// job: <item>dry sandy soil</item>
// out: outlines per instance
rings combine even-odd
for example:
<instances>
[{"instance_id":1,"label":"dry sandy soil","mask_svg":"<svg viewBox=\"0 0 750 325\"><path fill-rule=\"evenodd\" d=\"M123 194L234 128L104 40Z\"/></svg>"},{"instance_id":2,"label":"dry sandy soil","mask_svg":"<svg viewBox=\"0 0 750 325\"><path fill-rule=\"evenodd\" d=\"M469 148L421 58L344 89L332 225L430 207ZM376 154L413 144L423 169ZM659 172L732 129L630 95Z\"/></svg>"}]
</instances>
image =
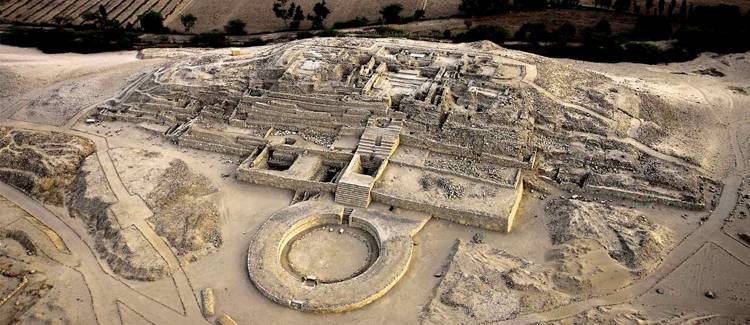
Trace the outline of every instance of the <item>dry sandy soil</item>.
<instances>
[{"instance_id":1,"label":"dry sandy soil","mask_svg":"<svg viewBox=\"0 0 750 325\"><path fill-rule=\"evenodd\" d=\"M10 117L54 125L59 125L85 107L98 103L114 95L117 90L129 83L129 78L145 68L158 62L137 60L134 52L123 52L86 55L67 54L51 55L43 55L36 49L17 48L0 45L0 81L3 85L0 89L0 117L6 118Z\"/></svg>"},{"instance_id":2,"label":"dry sandy soil","mask_svg":"<svg viewBox=\"0 0 750 325\"><path fill-rule=\"evenodd\" d=\"M130 122L110 122L98 124L73 123L70 119L85 108L116 95L125 85L165 61L160 59L136 60L134 51L88 55L44 55L36 51L0 46L0 126L41 132L62 132L93 141L97 151L81 163L87 185L100 187L87 193L110 204L103 218L117 229L131 229L132 238L106 237L86 220L70 215L69 206L46 205L6 185L0 184L0 325L13 322L82 324L207 323L216 319L201 315L200 291L205 288L213 288L216 316L227 314L241 324L318 324L347 323L370 324L461 323L491 322L572 324L589 323L640 324L645 322L739 324L750 322L750 245L736 236L747 231L746 218L739 218L740 210L747 212L747 188L740 180L750 174L748 133L750 121L750 53L721 56L706 54L691 62L653 66L626 63L603 64L561 60L568 68L593 70L633 89L657 93L663 101L680 104L675 116L661 117L671 136L653 145L655 150L699 162L705 172L725 185L716 193L717 203L704 211L689 211L656 204L617 202L612 206L578 199L561 190L528 186L511 234L480 230L432 218L415 238L413 261L403 279L386 296L363 308L342 314L308 314L278 305L265 298L248 279L245 259L251 236L272 213L289 206L293 192L248 184L231 177L241 157L182 148ZM165 267L164 273L146 282L126 274L133 271L110 260L137 243L139 260ZM220 5L224 13L214 15L216 22L229 18L252 4L197 1L188 9L206 11ZM553 91L564 97L573 84L561 80ZM513 51L514 55L544 66L545 59ZM96 249L104 237L114 252ZM558 204L579 204L576 215ZM181 175L180 179L164 179L167 169ZM712 68L725 76L710 76L700 72ZM29 283L14 291L26 277ZM730 214L734 219L722 230Z\"/></svg>"}]
</instances>

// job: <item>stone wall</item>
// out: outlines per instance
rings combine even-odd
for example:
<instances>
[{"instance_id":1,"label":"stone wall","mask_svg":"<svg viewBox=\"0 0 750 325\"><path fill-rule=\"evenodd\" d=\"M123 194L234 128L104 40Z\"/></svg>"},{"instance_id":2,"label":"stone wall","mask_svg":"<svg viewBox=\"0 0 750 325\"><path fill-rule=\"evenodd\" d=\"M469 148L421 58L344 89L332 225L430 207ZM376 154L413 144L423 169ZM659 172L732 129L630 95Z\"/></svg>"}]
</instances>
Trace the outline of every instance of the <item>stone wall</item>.
<instances>
[{"instance_id":1,"label":"stone wall","mask_svg":"<svg viewBox=\"0 0 750 325\"><path fill-rule=\"evenodd\" d=\"M444 205L436 205L426 204L386 194L374 188L371 192L372 200L378 202L388 205L427 213L435 217L451 221L459 224L473 226L496 231L506 231L508 228L508 218L496 216L489 213L483 213L460 210Z\"/></svg>"},{"instance_id":2,"label":"stone wall","mask_svg":"<svg viewBox=\"0 0 750 325\"><path fill-rule=\"evenodd\" d=\"M427 148L431 151L457 156L468 157L472 157L477 156L475 152L468 148L445 144L439 142L408 134L401 134L401 138L400 141L402 145L418 147L419 148ZM524 161L511 157L503 156L499 156L484 152L481 152L478 157L481 161L485 161L508 167L525 168L530 168L532 161Z\"/></svg>"},{"instance_id":3,"label":"stone wall","mask_svg":"<svg viewBox=\"0 0 750 325\"><path fill-rule=\"evenodd\" d=\"M261 169L250 169L241 167L236 170L236 176L238 180L250 183L287 189L297 191L320 192L327 192L334 193L336 190L336 184L332 183L298 179L287 177L280 173L269 173Z\"/></svg>"}]
</instances>

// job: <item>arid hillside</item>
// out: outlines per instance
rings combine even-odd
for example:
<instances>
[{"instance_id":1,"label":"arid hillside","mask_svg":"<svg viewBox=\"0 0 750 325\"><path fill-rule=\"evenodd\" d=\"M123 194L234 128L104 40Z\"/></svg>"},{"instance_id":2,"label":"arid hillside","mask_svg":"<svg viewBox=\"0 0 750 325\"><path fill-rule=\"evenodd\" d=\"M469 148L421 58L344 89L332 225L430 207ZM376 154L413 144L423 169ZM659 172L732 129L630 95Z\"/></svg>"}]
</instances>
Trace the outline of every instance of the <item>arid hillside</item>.
<instances>
[{"instance_id":1,"label":"arid hillside","mask_svg":"<svg viewBox=\"0 0 750 325\"><path fill-rule=\"evenodd\" d=\"M68 23L79 24L83 22L81 16L87 12L96 12L100 5L104 5L111 19L116 19L125 24L129 23L135 24L139 15L151 10L161 12L167 23L179 17L180 14L190 2L189 0L138 0L134 1L120 0L111 1L105 0L88 1L80 0L54 1L20 0L7 0L0 3L0 19L12 22L43 24L48 23Z\"/></svg>"},{"instance_id":2,"label":"arid hillside","mask_svg":"<svg viewBox=\"0 0 750 325\"><path fill-rule=\"evenodd\" d=\"M240 19L247 23L246 29L247 33L256 33L283 30L286 26L283 20L276 18L272 11L274 0L247 1L243 0L137 0L133 1L119 0L66 0L54 1L32 0L2 0L0 4L0 21L40 24L82 23L81 15L87 12L96 12L100 5L104 5L111 17L124 23L137 24L137 16L150 10L161 12L165 19L165 25L181 32L180 15L193 14L197 19L193 32L203 32L222 28L229 20ZM359 17L364 17L373 22L377 21L381 16L379 11L385 6L394 3L401 3L404 9L401 15L410 16L415 10L424 9L426 18L431 19L455 16L460 14L457 9L462 0L330 0L325 2L331 11L326 21L327 26ZM695 6L725 4L739 6L744 14L750 7L750 0L694 0L687 3ZM557 17L547 12L533 12L522 15L530 21L546 21L550 19L567 19L567 17ZM319 0L299 0L294 2L302 5L305 15L312 12L312 7ZM436 30L452 29L450 21L444 26L435 26ZM584 0L580 2L584 6L593 6L594 0ZM304 21L300 28L305 29L310 27L310 21ZM608 18L613 14L605 12L602 16ZM674 12L679 12L680 0ZM441 23L437 20L430 25ZM572 20L576 20L577 15L573 15Z\"/></svg>"},{"instance_id":3,"label":"arid hillside","mask_svg":"<svg viewBox=\"0 0 750 325\"><path fill-rule=\"evenodd\" d=\"M233 0L195 0L185 9L185 13L191 13L198 18L195 27L195 31L206 31L216 28L221 29L226 22L232 19L240 19L248 23L246 29L249 33L279 30L285 28L284 22L274 16L272 9L274 0L243 1ZM456 10L459 0L445 0L432 2L428 0L404 0L400 1L388 0L331 0L325 2L332 12L326 21L329 25L339 21L345 21L362 15L372 21L377 20L380 16L379 11L382 7L395 2L402 3L404 7L403 14L411 14L425 5L426 15L430 17L442 17L456 14ZM319 0L294 1L302 5L305 13L311 12L313 6ZM179 21L175 21L168 27L175 28L180 28ZM309 28L309 22L303 22L302 28Z\"/></svg>"}]
</instances>

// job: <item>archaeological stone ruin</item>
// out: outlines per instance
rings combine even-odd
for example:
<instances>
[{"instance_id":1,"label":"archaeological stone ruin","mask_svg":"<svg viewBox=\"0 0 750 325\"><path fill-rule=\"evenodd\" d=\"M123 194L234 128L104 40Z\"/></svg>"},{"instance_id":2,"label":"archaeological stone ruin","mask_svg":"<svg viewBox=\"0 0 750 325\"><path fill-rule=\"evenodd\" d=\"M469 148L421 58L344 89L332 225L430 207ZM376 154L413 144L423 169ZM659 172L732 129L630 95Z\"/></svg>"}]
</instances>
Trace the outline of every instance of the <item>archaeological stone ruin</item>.
<instances>
[{"instance_id":1,"label":"archaeological stone ruin","mask_svg":"<svg viewBox=\"0 0 750 325\"><path fill-rule=\"evenodd\" d=\"M290 190L295 194L290 206L272 215L254 236L248 251L247 265L250 279L267 298L291 308L315 312L338 312L359 308L382 296L399 281L412 261L412 238L431 217L489 231L512 232L524 189L546 184L564 190L601 199L659 203L687 209L704 209L707 205L704 192L711 180L696 166L666 158L647 148L629 136L636 127L625 113L605 106L594 110L570 104L564 105L544 85L545 71L535 64L488 43L454 45L395 40L337 38L306 40L264 47L249 54L232 55L226 50L210 51L171 61L134 82L129 96L100 105L91 118L131 122L183 146L242 158L233 175L240 181ZM335 248L323 248L311 255L344 263L352 255L357 262L337 270L322 270L311 267L300 251L325 242L338 243Z\"/></svg>"}]
</instances>

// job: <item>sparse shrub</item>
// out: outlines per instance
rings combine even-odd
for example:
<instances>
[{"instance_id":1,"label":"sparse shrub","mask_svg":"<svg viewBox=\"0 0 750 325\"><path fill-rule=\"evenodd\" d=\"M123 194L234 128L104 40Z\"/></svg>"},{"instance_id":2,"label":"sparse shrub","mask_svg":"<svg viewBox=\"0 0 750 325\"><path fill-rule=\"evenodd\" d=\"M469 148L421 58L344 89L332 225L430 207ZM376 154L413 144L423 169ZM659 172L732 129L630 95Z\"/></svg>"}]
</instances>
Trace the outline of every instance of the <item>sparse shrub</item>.
<instances>
[{"instance_id":1,"label":"sparse shrub","mask_svg":"<svg viewBox=\"0 0 750 325\"><path fill-rule=\"evenodd\" d=\"M506 13L510 10L511 6L510 0L462 0L458 8L459 11L466 15L471 17L476 16L482 16L493 15L502 13Z\"/></svg>"},{"instance_id":2,"label":"sparse shrub","mask_svg":"<svg viewBox=\"0 0 750 325\"><path fill-rule=\"evenodd\" d=\"M212 31L199 34L195 36L191 39L191 43L195 46L206 47L223 47L227 46L227 41L225 35L218 30L212 30Z\"/></svg>"},{"instance_id":3,"label":"sparse shrub","mask_svg":"<svg viewBox=\"0 0 750 325\"><path fill-rule=\"evenodd\" d=\"M485 234L483 233L475 233L472 237L472 243L478 244L482 244L483 243L485 238Z\"/></svg>"},{"instance_id":4,"label":"sparse shrub","mask_svg":"<svg viewBox=\"0 0 750 325\"><path fill-rule=\"evenodd\" d=\"M500 44L504 43L506 39L510 36L510 32L506 29L498 26L480 25L456 36L454 40L458 42L472 42L484 40L490 41L495 43Z\"/></svg>"},{"instance_id":5,"label":"sparse shrub","mask_svg":"<svg viewBox=\"0 0 750 325\"><path fill-rule=\"evenodd\" d=\"M150 10L138 16L139 23L142 30L147 33L161 33L165 31L163 23L164 18L163 18L160 12Z\"/></svg>"},{"instance_id":6,"label":"sparse shrub","mask_svg":"<svg viewBox=\"0 0 750 325\"><path fill-rule=\"evenodd\" d=\"M251 38L244 42L243 41L243 46L249 47L266 45L268 43L267 42L259 38L253 37L255 38Z\"/></svg>"},{"instance_id":7,"label":"sparse shrub","mask_svg":"<svg viewBox=\"0 0 750 325\"><path fill-rule=\"evenodd\" d=\"M225 33L229 35L245 35L246 33L245 29L246 25L247 24L243 21L239 19L232 19L225 24L224 29Z\"/></svg>"},{"instance_id":8,"label":"sparse shrub","mask_svg":"<svg viewBox=\"0 0 750 325\"><path fill-rule=\"evenodd\" d=\"M314 4L313 11L314 15L308 15L306 18L312 22L312 29L324 29L324 22L327 17L331 11L326 5L325 0L321 0L321 2Z\"/></svg>"},{"instance_id":9,"label":"sparse shrub","mask_svg":"<svg viewBox=\"0 0 750 325\"><path fill-rule=\"evenodd\" d=\"M302 31L297 33L295 38L298 39L306 39L311 38L315 36L312 32L306 31Z\"/></svg>"},{"instance_id":10,"label":"sparse shrub","mask_svg":"<svg viewBox=\"0 0 750 325\"><path fill-rule=\"evenodd\" d=\"M464 188L461 186L453 183L450 179L443 177L437 177L435 181L436 186L441 189L444 195L448 199L459 198L463 196L464 192Z\"/></svg>"},{"instance_id":11,"label":"sparse shrub","mask_svg":"<svg viewBox=\"0 0 750 325\"><path fill-rule=\"evenodd\" d=\"M365 26L369 24L369 20L367 18L363 17L355 17L355 18L347 21L341 22L337 22L333 24L333 28L336 29L353 28Z\"/></svg>"},{"instance_id":12,"label":"sparse shrub","mask_svg":"<svg viewBox=\"0 0 750 325\"><path fill-rule=\"evenodd\" d=\"M186 33L189 33L192 28L198 19L193 15L192 14L188 14L186 15L181 15L180 18L181 23L183 26Z\"/></svg>"},{"instance_id":13,"label":"sparse shrub","mask_svg":"<svg viewBox=\"0 0 750 325\"><path fill-rule=\"evenodd\" d=\"M423 191L424 190L428 190L432 187L433 183L432 184L432 179L426 175L422 175L419 180L419 183Z\"/></svg>"},{"instance_id":14,"label":"sparse shrub","mask_svg":"<svg viewBox=\"0 0 750 325\"><path fill-rule=\"evenodd\" d=\"M379 11L385 24L393 24L398 23L402 20L400 15L403 10L403 6L399 3L394 3L384 7Z\"/></svg>"},{"instance_id":15,"label":"sparse shrub","mask_svg":"<svg viewBox=\"0 0 750 325\"><path fill-rule=\"evenodd\" d=\"M544 23L526 23L521 26L521 28L515 33L514 37L516 40L536 43L539 42L545 41L549 39L549 34Z\"/></svg>"}]
</instances>

